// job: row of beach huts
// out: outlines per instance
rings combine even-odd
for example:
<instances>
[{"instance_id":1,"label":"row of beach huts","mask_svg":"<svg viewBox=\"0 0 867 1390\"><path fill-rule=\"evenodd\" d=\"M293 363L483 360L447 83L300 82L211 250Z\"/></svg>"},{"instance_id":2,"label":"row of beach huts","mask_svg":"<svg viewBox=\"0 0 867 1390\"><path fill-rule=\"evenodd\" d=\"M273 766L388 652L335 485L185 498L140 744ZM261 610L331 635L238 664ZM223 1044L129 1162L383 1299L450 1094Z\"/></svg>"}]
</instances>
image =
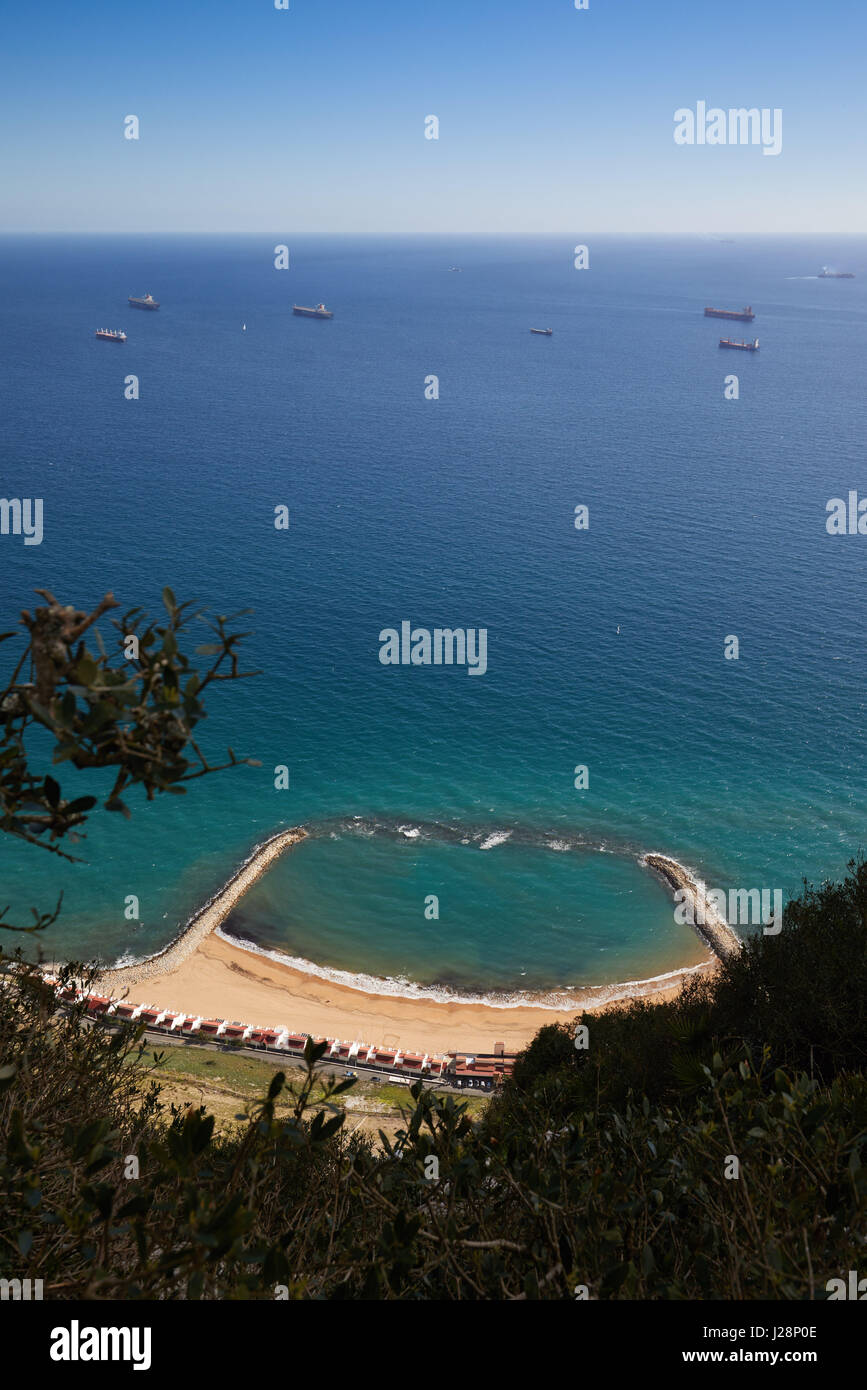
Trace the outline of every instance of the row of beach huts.
<instances>
[{"instance_id":1,"label":"row of beach huts","mask_svg":"<svg viewBox=\"0 0 867 1390\"><path fill-rule=\"evenodd\" d=\"M63 985L56 976L45 975L45 982L54 988L62 1005L83 1005L86 1013L94 1022L143 1024L148 1031L203 1041L239 1045L269 1053L281 1053L301 1059L310 1034L292 1031L284 1027L265 1027L177 1012L154 1004L139 1004L94 992L86 992L72 984ZM492 1091L512 1071L515 1056L506 1054L502 1043L494 1043L494 1053L473 1055L451 1052L441 1056L367 1044L362 1042L312 1037L314 1043L328 1042L323 1059L350 1070L357 1065L381 1073L390 1081L408 1085L417 1080L439 1080L456 1088Z\"/></svg>"}]
</instances>

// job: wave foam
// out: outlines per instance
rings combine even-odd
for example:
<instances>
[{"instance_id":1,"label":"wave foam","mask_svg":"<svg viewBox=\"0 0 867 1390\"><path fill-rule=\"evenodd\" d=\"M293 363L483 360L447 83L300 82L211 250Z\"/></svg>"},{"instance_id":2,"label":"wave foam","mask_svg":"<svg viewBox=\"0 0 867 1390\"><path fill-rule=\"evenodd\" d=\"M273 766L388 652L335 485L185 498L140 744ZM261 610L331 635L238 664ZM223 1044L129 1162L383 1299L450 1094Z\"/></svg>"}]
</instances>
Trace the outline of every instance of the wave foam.
<instances>
[{"instance_id":1,"label":"wave foam","mask_svg":"<svg viewBox=\"0 0 867 1390\"><path fill-rule=\"evenodd\" d=\"M512 831L498 831L492 833L485 838L479 846L480 850L488 850L497 846L507 841L512 836Z\"/></svg>"},{"instance_id":2,"label":"wave foam","mask_svg":"<svg viewBox=\"0 0 867 1390\"><path fill-rule=\"evenodd\" d=\"M388 996L442 1003L480 1005L496 1009L530 1007L559 1012L595 1007L644 994L651 994L684 977L705 970L708 961L641 980L543 990L485 991L463 991L444 984L424 985L402 976L384 977L326 966L233 936L218 926L215 934L230 946L267 959L284 967L371 995Z\"/></svg>"}]
</instances>

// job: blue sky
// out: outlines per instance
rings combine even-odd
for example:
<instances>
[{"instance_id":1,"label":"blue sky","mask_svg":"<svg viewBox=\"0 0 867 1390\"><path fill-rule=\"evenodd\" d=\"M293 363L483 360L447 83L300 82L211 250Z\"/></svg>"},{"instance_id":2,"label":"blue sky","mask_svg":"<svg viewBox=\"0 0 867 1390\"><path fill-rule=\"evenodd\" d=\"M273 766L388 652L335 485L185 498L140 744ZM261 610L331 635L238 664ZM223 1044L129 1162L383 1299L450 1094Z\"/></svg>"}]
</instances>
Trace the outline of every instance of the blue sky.
<instances>
[{"instance_id":1,"label":"blue sky","mask_svg":"<svg viewBox=\"0 0 867 1390\"><path fill-rule=\"evenodd\" d=\"M867 232L867 8L848 0L819 5L802 0L691 0L591 0L587 12L564 0L289 0L289 11L275 11L272 0L190 0L29 4L7 5L0 35L0 230L426 233L776 232ZM673 140L673 112L700 100L723 107L779 107L783 113L783 149L776 159L753 147L677 147ZM142 123L138 142L123 139L123 119L133 113ZM440 140L424 140L424 118L434 113L440 120Z\"/></svg>"}]
</instances>

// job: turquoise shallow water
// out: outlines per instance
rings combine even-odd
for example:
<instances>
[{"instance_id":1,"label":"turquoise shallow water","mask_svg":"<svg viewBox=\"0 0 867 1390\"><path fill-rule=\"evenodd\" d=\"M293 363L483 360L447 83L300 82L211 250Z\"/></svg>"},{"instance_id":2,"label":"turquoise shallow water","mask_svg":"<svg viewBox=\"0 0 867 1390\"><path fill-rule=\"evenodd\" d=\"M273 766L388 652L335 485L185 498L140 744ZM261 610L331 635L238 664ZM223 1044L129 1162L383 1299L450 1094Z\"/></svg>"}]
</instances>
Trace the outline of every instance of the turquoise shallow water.
<instances>
[{"instance_id":1,"label":"turquoise shallow water","mask_svg":"<svg viewBox=\"0 0 867 1390\"><path fill-rule=\"evenodd\" d=\"M283 824L310 823L322 832L268 872L231 924L263 944L336 967L473 988L540 988L660 973L702 954L657 881L637 866L640 853L658 848L693 866L713 885L798 889L801 879L839 875L864 842L865 537L828 537L824 505L863 477L867 242L606 240L591 248L591 271L574 271L569 240L293 242L291 272L274 272L269 240L3 239L0 275L8 331L0 350L9 403L2 435L2 494L45 497L45 541L35 548L1 537L3 613L31 605L37 584L84 605L111 587L124 604L158 605L162 584L226 610L253 607L248 660L264 674L218 693L204 737L215 756L226 743L263 762L193 786L187 798L135 806L132 822L95 817L75 867L6 841L1 847L2 897L18 913L65 890L63 915L44 948L65 954L142 955L161 947L258 841ZM405 618L419 625L488 628L488 672L381 666L377 635ZM702 305L751 303L760 354L722 354ZM324 300L337 310L329 324L292 318L290 304ZM125 295L150 290L163 302L158 315L128 312ZM851 265L858 280L809 279L823 263ZM124 348L92 339L104 320L129 332ZM368 839L351 830L354 815L392 827ZM125 373L140 375L141 400L123 400ZM401 833L432 822L450 828L447 838ZM723 400L723 375L739 374L740 400ZM726 634L739 634L741 660L722 660ZM576 504L591 506L590 531L574 531ZM290 531L274 531L273 508L290 506ZM141 921L124 920L124 897L140 897ZM576 764L589 765L590 790L574 790ZM423 918L428 893L440 896L440 921ZM290 767L289 790L274 790L275 765ZM440 400L423 398L428 374L440 377ZM485 836L508 831L512 838L482 851ZM531 324L554 327L552 339L530 336Z\"/></svg>"}]
</instances>

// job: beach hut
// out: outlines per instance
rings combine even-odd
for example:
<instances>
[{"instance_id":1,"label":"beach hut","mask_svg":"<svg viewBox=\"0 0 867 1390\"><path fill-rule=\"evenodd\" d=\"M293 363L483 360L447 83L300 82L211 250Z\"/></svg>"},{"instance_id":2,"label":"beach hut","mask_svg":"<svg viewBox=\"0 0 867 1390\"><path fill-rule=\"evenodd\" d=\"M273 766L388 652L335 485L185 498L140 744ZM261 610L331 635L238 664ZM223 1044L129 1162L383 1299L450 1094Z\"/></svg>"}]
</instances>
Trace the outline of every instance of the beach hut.
<instances>
[{"instance_id":1,"label":"beach hut","mask_svg":"<svg viewBox=\"0 0 867 1390\"><path fill-rule=\"evenodd\" d=\"M238 1041L242 1041L249 1037L252 1031L251 1026L238 1022L223 1024L222 1030L217 1034L229 1040Z\"/></svg>"}]
</instances>

